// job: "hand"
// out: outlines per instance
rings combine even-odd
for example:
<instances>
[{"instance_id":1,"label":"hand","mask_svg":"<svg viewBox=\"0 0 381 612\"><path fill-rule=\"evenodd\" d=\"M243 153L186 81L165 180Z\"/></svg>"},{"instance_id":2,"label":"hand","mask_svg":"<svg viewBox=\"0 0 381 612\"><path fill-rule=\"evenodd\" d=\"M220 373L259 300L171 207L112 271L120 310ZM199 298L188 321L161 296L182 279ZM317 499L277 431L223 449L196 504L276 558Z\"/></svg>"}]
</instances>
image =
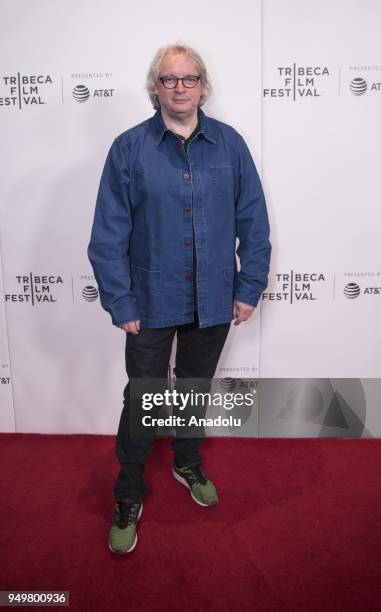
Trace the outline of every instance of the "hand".
<instances>
[{"instance_id":1,"label":"hand","mask_svg":"<svg viewBox=\"0 0 381 612\"><path fill-rule=\"evenodd\" d=\"M135 335L139 334L140 328L140 320L134 320L136 321L132 321L118 325L118 327L122 329L127 333L131 333Z\"/></svg>"},{"instance_id":2,"label":"hand","mask_svg":"<svg viewBox=\"0 0 381 612\"><path fill-rule=\"evenodd\" d=\"M239 325L242 322L248 320L254 311L256 307L234 300L233 307L233 319L237 319L234 323L235 326Z\"/></svg>"}]
</instances>

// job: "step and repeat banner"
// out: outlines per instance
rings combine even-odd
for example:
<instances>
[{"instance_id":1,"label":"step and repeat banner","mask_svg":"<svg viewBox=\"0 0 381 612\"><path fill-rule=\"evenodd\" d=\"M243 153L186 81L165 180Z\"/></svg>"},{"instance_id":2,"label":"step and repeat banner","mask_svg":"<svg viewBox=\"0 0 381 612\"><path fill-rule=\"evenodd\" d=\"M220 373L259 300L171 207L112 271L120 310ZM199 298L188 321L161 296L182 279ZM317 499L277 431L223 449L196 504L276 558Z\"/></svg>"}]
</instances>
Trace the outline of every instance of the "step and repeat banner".
<instances>
[{"instance_id":1,"label":"step and repeat banner","mask_svg":"<svg viewBox=\"0 0 381 612\"><path fill-rule=\"evenodd\" d=\"M225 394L248 389L256 397L253 407L243 413L240 424L227 420L225 429L210 427L209 435L360 437L381 436L381 415L377 414L381 365L381 322L380 318L381 264L379 237L378 137L381 130L377 112L381 99L380 45L377 28L381 15L379 2L268 0L208 1L208 18L203 1L195 0L191 13L173 0L135 2L128 0L64 2L57 0L1 0L2 60L0 79L0 115L2 139L0 222L0 431L55 433L116 433L126 378L124 366L125 333L114 327L99 303L98 289L86 254L100 177L109 147L117 135L154 114L143 85L150 62L159 46L181 41L193 46L205 59L215 92L203 109L208 114L235 127L247 141L263 182L269 212L273 250L269 284L251 321L232 328L217 367L215 386ZM176 345L174 341L169 376L173 377Z\"/></svg>"},{"instance_id":2,"label":"step and repeat banner","mask_svg":"<svg viewBox=\"0 0 381 612\"><path fill-rule=\"evenodd\" d=\"M271 233L274 248L269 284L263 296L260 347L260 376L266 378L301 378L305 381L294 380L290 392L287 384L266 386L269 392L263 397L262 430L266 434L343 436L352 435L381 435L381 418L377 388L381 370L381 250L379 238L380 210L379 156L381 87L380 39L377 32L381 17L381 4L375 0L358 1L296 0L264 0L262 18L262 175L270 211Z\"/></svg>"}]
</instances>

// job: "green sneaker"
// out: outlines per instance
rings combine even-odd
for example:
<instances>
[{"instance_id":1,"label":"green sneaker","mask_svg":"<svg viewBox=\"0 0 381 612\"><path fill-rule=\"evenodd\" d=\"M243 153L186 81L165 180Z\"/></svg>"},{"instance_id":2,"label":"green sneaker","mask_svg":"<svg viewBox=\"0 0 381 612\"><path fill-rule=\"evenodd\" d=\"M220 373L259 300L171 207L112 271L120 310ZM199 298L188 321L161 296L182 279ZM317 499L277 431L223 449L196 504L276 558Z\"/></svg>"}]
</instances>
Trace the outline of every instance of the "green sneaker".
<instances>
[{"instance_id":1,"label":"green sneaker","mask_svg":"<svg viewBox=\"0 0 381 612\"><path fill-rule=\"evenodd\" d=\"M191 496L196 503L202 506L212 506L218 503L219 500L215 486L207 477L203 471L201 464L195 466L183 467L179 467L173 464L172 472L175 479L186 486L190 490Z\"/></svg>"},{"instance_id":2,"label":"green sneaker","mask_svg":"<svg viewBox=\"0 0 381 612\"><path fill-rule=\"evenodd\" d=\"M138 519L140 518L143 508L143 503L128 503L116 501L113 523L109 533L109 548L113 553L123 554L131 552L135 548L137 541L137 536L136 532Z\"/></svg>"}]
</instances>

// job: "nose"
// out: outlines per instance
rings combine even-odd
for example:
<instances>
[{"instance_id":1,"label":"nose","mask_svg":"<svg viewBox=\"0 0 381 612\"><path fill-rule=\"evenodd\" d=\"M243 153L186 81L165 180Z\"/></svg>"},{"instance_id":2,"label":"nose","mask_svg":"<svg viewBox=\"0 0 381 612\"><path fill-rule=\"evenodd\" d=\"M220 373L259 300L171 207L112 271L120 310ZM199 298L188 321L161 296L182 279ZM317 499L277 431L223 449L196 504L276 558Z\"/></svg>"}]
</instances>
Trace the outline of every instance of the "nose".
<instances>
[{"instance_id":1,"label":"nose","mask_svg":"<svg viewBox=\"0 0 381 612\"><path fill-rule=\"evenodd\" d=\"M185 91L186 88L184 86L182 81L180 79L177 83L175 90L176 89L178 91L183 91L181 92Z\"/></svg>"}]
</instances>

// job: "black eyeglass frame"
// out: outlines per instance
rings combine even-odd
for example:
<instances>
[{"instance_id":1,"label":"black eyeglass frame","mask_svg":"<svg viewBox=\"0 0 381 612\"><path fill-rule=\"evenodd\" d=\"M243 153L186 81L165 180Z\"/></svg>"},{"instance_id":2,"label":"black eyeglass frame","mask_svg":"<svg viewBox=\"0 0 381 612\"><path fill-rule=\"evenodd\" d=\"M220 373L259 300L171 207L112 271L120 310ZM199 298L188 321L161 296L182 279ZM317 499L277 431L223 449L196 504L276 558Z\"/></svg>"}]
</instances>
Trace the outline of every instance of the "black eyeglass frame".
<instances>
[{"instance_id":1,"label":"black eyeglass frame","mask_svg":"<svg viewBox=\"0 0 381 612\"><path fill-rule=\"evenodd\" d=\"M165 89L175 89L177 86L179 81L181 81L184 87L189 89L191 88L195 88L198 84L201 78L200 76L196 75L186 75L183 77L177 77L173 75L168 75L164 77L159 77L159 79ZM188 78L191 77L197 79L196 83L192 86L186 85L185 86L184 79ZM172 87L167 87L164 83L164 81L169 78L174 79L176 79L176 84Z\"/></svg>"}]
</instances>

